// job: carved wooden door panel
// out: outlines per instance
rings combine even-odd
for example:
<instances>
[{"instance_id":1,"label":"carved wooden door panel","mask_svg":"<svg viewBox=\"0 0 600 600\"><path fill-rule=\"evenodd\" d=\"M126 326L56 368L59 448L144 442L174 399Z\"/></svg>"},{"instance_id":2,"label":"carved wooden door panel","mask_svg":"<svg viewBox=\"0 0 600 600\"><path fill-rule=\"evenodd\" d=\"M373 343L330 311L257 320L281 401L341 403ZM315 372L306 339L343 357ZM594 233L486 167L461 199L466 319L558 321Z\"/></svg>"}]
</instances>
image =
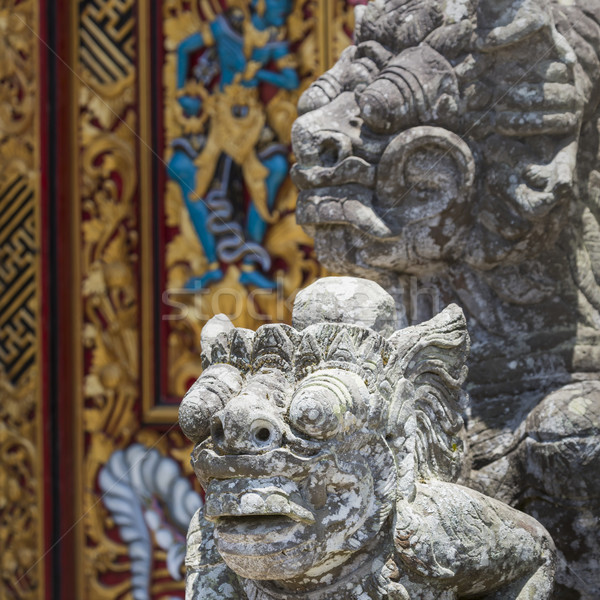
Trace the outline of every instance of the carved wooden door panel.
<instances>
[{"instance_id":1,"label":"carved wooden door panel","mask_svg":"<svg viewBox=\"0 0 600 600\"><path fill-rule=\"evenodd\" d=\"M200 374L199 332L204 322L219 311L229 314L238 326L255 327L263 322L289 320L293 295L324 272L315 259L310 238L294 223L296 193L288 174L292 162L290 131L298 95L331 64L349 42L353 25L352 7L367 0L38 0L0 0L0 399L0 598L183 598L183 558L186 523L203 501L189 469L190 446L176 424L177 404L190 383Z\"/></svg>"},{"instance_id":2,"label":"carved wooden door panel","mask_svg":"<svg viewBox=\"0 0 600 600\"><path fill-rule=\"evenodd\" d=\"M43 112L43 97L47 88L39 37L44 25L45 2L4 0L0 4L0 598L41 598L50 576L47 552L51 544L48 467L50 463L48 430L44 426L49 417L47 381L50 363L46 347L49 306L47 293L49 269L47 237L44 233L49 219L48 205L42 201L48 181L46 172L47 158L42 149L48 132Z\"/></svg>"}]
</instances>

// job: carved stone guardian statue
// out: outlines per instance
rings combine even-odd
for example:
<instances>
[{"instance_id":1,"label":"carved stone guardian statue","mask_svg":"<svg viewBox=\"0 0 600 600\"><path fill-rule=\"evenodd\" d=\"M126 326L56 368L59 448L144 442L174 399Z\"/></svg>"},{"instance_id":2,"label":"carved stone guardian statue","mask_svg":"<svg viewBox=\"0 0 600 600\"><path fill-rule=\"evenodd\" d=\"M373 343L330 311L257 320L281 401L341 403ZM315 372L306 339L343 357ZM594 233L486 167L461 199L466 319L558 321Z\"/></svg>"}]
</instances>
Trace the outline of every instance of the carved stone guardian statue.
<instances>
[{"instance_id":1,"label":"carved stone guardian statue","mask_svg":"<svg viewBox=\"0 0 600 600\"><path fill-rule=\"evenodd\" d=\"M187 560L187 600L270 599L346 600L391 599L451 600L465 597L544 600L550 597L554 575L554 544L545 529L534 519L502 503L456 483L466 469L463 412L466 400L461 390L470 343L462 310L452 305L427 323L396 331L395 301L376 283L350 278L324 278L298 294L293 313L293 325L264 325L255 332L237 328L220 315L207 324L202 335L204 371L182 401L179 424L195 445L191 464L206 492L205 504L189 525Z\"/></svg>"},{"instance_id":2,"label":"carved stone guardian statue","mask_svg":"<svg viewBox=\"0 0 600 600\"><path fill-rule=\"evenodd\" d=\"M405 309L409 324L431 318L433 305L459 304L465 313L473 346L466 385L472 400L468 431L473 464L469 485L534 515L550 530L559 552L558 595L562 600L600 599L600 61L600 0L374 0L357 12L355 40L332 69L313 84L299 100L300 116L293 128L293 148L299 162L292 175L300 190L296 218L314 238L318 257L332 272L358 275L379 281Z\"/></svg>"}]
</instances>

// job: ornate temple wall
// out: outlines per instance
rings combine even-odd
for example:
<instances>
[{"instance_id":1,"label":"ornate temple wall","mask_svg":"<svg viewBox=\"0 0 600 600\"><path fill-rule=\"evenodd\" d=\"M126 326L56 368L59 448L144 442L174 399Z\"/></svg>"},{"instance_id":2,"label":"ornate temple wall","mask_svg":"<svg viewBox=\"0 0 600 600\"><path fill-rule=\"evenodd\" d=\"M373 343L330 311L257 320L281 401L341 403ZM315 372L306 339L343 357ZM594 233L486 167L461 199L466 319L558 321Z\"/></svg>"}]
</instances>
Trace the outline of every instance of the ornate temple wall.
<instances>
[{"instance_id":1,"label":"ornate temple wall","mask_svg":"<svg viewBox=\"0 0 600 600\"><path fill-rule=\"evenodd\" d=\"M47 470L50 457L43 451L47 446L47 391L44 384L48 375L48 365L45 361L45 348L47 307L44 301L47 287L47 238L43 231L49 217L42 199L47 180L43 168L46 162L41 143L46 131L41 101L46 82L45 74L40 67L39 36L44 24L44 3L27 0L20 2L9 1L0 3L0 421L0 598L39 598L50 576L44 554L50 543L48 523L49 507Z\"/></svg>"},{"instance_id":2,"label":"ornate temple wall","mask_svg":"<svg viewBox=\"0 0 600 600\"><path fill-rule=\"evenodd\" d=\"M291 162L290 131L298 95L335 60L350 40L354 0L157 0L93 0L45 2L10 0L0 3L0 463L0 599L78 598L95 599L183 597L183 543L187 519L201 499L192 481L188 445L176 424L178 402L200 371L199 334L202 324L219 311L229 314L237 326L254 327L268 321L289 321L293 295L324 272L314 256L311 241L294 222L296 192L287 175Z\"/></svg>"}]
</instances>

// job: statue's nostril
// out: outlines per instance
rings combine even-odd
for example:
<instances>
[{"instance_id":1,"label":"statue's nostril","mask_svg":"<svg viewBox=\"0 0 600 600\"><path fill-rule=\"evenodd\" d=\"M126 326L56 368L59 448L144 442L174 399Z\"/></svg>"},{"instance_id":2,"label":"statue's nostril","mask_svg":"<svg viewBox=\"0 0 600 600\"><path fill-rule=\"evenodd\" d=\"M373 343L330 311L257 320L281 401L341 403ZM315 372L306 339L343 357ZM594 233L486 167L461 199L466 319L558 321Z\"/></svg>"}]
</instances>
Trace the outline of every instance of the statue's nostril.
<instances>
[{"instance_id":1,"label":"statue's nostril","mask_svg":"<svg viewBox=\"0 0 600 600\"><path fill-rule=\"evenodd\" d=\"M330 139L326 139L321 142L319 150L319 158L322 166L326 167L330 167L334 166L338 163L340 154L338 145L335 140Z\"/></svg>"},{"instance_id":2,"label":"statue's nostril","mask_svg":"<svg viewBox=\"0 0 600 600\"><path fill-rule=\"evenodd\" d=\"M250 429L253 442L257 447L266 446L272 443L277 433L274 425L268 422L267 420L260 419L253 422Z\"/></svg>"},{"instance_id":3,"label":"statue's nostril","mask_svg":"<svg viewBox=\"0 0 600 600\"><path fill-rule=\"evenodd\" d=\"M260 428L255 434L256 439L262 442L266 442L270 439L271 433L269 429L265 428Z\"/></svg>"}]
</instances>

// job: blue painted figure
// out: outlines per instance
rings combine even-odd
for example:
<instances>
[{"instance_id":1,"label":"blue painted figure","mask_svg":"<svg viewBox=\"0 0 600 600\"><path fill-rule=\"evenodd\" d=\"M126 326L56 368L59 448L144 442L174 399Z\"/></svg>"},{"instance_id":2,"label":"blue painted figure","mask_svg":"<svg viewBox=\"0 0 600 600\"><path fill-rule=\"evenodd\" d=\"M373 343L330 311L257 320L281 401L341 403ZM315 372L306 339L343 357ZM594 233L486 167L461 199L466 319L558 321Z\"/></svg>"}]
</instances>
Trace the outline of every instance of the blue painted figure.
<instances>
[{"instance_id":1,"label":"blue painted figure","mask_svg":"<svg viewBox=\"0 0 600 600\"><path fill-rule=\"evenodd\" d=\"M271 213L280 188L288 172L287 148L273 140L274 136L267 126L265 112L259 97L259 85L266 84L291 91L298 88L299 81L287 41L279 39L280 31L292 9L292 0L250 0L250 10L234 9L216 17L207 27L185 39L177 48L177 78L178 100L187 117L200 117L202 123L208 123L208 134L180 138L173 143L174 154L168 166L168 175L179 184L192 223L209 262L209 269L203 276L191 278L185 286L189 289L201 290L225 277L220 264L242 261L240 283L272 290L276 285L263 273L270 269L271 259L262 245L268 225L277 217ZM251 199L244 228L235 221L232 204L228 194L232 162L239 166ZM217 89L208 94L207 88L218 73L220 77ZM190 61L203 48L203 53L193 66ZM221 184L215 189L217 179Z\"/></svg>"}]
</instances>

